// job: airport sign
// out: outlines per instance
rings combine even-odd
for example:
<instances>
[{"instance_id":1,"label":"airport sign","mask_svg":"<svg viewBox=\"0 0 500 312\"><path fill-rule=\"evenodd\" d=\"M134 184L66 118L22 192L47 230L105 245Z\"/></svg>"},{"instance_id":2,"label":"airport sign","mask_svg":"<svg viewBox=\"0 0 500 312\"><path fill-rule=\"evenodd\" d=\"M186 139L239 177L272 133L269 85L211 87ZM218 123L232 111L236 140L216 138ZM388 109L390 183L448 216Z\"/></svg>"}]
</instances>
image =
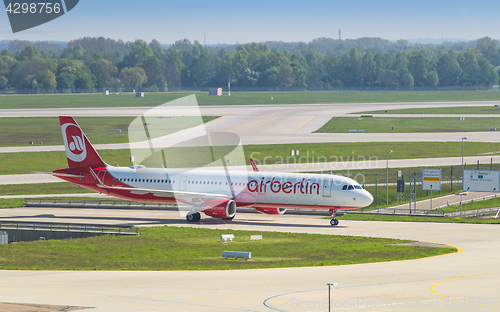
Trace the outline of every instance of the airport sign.
<instances>
[{"instance_id":1,"label":"airport sign","mask_svg":"<svg viewBox=\"0 0 500 312\"><path fill-rule=\"evenodd\" d=\"M423 170L422 168L422 190L431 191L440 191L441 189L441 169L428 169L424 168Z\"/></svg>"},{"instance_id":2,"label":"airport sign","mask_svg":"<svg viewBox=\"0 0 500 312\"><path fill-rule=\"evenodd\" d=\"M464 170L463 175L463 191L491 192L498 192L500 188L500 171L494 170Z\"/></svg>"}]
</instances>

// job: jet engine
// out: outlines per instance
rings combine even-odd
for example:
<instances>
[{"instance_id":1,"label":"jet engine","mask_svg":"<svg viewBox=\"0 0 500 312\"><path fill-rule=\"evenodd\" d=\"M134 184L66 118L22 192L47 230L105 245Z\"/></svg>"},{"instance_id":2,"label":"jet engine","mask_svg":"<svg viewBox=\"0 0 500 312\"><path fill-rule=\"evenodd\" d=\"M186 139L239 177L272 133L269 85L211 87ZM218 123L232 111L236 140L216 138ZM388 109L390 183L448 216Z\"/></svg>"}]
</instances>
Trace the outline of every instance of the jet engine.
<instances>
[{"instance_id":1,"label":"jet engine","mask_svg":"<svg viewBox=\"0 0 500 312\"><path fill-rule=\"evenodd\" d=\"M259 212L272 215L281 215L285 213L286 212L286 208L277 208L259 207L255 207L255 209Z\"/></svg>"},{"instance_id":2,"label":"jet engine","mask_svg":"<svg viewBox=\"0 0 500 312\"><path fill-rule=\"evenodd\" d=\"M234 218L236 211L236 204L234 200L226 199L215 199L213 200L205 201L203 205L203 211L206 215L218 218L229 219Z\"/></svg>"}]
</instances>

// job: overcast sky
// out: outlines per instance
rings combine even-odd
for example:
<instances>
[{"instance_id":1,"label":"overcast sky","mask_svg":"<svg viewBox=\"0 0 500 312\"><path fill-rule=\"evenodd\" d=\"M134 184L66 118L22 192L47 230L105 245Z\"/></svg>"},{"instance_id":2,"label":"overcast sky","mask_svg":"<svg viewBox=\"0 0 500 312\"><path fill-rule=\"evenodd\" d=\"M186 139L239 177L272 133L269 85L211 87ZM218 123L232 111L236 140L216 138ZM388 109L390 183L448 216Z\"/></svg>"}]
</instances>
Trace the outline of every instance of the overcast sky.
<instances>
[{"instance_id":1,"label":"overcast sky","mask_svg":"<svg viewBox=\"0 0 500 312\"><path fill-rule=\"evenodd\" d=\"M354 39L362 37L379 37L391 40L414 38L454 38L475 39L487 36L500 40L500 0L418 0L310 0L306 1L258 0L249 1L153 0L80 0L79 4L71 11L57 19L35 28L14 34L12 33L6 12L0 12L0 40L20 39L33 41L42 40L67 41L87 36L96 37L100 36L127 41L142 39L148 42L154 39L167 44L185 38L203 43L205 31L207 44L259 42L270 40L293 41L303 41L307 42L320 37L338 38L338 31L342 28L342 39Z\"/></svg>"}]
</instances>

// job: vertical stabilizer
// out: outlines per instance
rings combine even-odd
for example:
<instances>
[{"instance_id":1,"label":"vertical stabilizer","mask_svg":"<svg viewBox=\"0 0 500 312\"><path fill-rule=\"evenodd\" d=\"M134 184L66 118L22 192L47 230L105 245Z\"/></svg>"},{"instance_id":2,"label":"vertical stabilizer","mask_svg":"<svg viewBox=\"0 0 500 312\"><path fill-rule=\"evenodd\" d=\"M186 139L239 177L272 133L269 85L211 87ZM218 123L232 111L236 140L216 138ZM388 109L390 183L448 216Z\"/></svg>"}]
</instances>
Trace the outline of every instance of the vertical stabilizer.
<instances>
[{"instance_id":1,"label":"vertical stabilizer","mask_svg":"<svg viewBox=\"0 0 500 312\"><path fill-rule=\"evenodd\" d=\"M92 168L106 166L106 165L97 153L92 145L76 122L72 117L62 116L59 117L68 162L69 168L82 167L90 167Z\"/></svg>"}]
</instances>

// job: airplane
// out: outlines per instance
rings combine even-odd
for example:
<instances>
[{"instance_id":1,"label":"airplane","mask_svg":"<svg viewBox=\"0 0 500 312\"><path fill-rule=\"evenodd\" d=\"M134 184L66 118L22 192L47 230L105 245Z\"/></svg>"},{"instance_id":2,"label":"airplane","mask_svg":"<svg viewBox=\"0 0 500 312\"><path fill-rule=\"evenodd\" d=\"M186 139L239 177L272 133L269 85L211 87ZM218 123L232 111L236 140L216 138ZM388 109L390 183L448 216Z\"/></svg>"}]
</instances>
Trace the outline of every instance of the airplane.
<instances>
[{"instance_id":1,"label":"airplane","mask_svg":"<svg viewBox=\"0 0 500 312\"><path fill-rule=\"evenodd\" d=\"M343 176L318 174L260 172L253 159L251 162L253 171L235 171L196 169L189 170L160 168L147 168L141 165L134 165L130 167L117 167L106 164L98 154L80 127L72 117L60 116L60 123L69 167L53 170L53 175L64 180L91 190L124 199L139 202L168 203L190 205L190 210L186 216L188 222L200 222L202 212L208 216L232 221L236 214L237 207L253 207L259 212L272 215L282 215L288 208L301 209L327 209L331 215L330 225L335 226L340 223L336 218L338 209L356 209L368 206L373 202L373 197L354 180Z\"/></svg>"}]
</instances>

